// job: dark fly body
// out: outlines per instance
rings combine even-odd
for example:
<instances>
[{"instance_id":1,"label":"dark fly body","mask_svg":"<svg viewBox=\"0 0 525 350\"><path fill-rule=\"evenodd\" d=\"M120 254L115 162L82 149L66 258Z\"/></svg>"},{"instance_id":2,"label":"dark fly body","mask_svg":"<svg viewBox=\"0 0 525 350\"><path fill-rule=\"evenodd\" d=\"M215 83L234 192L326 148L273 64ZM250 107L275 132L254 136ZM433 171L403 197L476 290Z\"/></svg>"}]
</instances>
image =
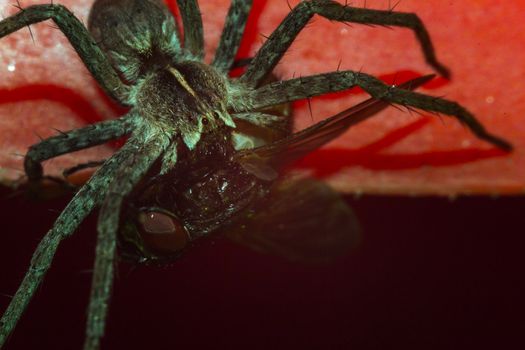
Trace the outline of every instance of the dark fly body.
<instances>
[{"instance_id":1,"label":"dark fly body","mask_svg":"<svg viewBox=\"0 0 525 350\"><path fill-rule=\"evenodd\" d=\"M450 72L437 60L428 32L415 14L357 8L326 0L303 1L293 8L252 59L248 61L240 78L229 78L252 4L252 0L232 0L218 48L211 64L204 63L202 20L196 0L177 0L183 25L181 29L161 0L95 0L87 28L66 8L58 4L35 5L23 9L0 22L0 38L39 21L52 19L67 38L93 76L107 94L130 111L119 119L106 121L49 138L31 146L25 157L25 169L29 183L39 183L43 178L42 161L127 136L126 144L101 165L88 182L81 187L37 247L25 277L0 321L0 347L6 341L45 275L62 240L70 236L93 209L100 208L96 254L86 332L85 349L98 349L103 336L117 255L139 262L161 263L173 260L202 237L220 233L260 251L276 253L298 261L324 261L341 254L356 242L358 229L351 211L335 193L323 184L311 180L282 178L281 171L292 162L337 137L350 127L392 104L453 116L480 138L508 151L512 148L506 141L489 133L468 110L454 102L411 91L433 77L426 76L398 86L389 86L372 76L357 71L340 71L281 81L272 78L272 71L298 34L315 14L334 21L409 28L415 33L428 64L446 78ZM371 99L297 133L291 133L286 104L292 101L350 88L359 86L371 95Z\"/></svg>"}]
</instances>

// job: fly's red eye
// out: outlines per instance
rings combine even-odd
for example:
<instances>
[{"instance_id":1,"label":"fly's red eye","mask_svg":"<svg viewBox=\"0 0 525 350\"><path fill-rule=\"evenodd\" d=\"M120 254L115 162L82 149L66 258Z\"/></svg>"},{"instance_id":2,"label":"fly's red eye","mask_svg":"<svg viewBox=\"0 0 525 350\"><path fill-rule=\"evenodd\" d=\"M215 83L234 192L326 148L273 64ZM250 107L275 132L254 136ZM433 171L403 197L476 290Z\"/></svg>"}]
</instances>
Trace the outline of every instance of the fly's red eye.
<instances>
[{"instance_id":1,"label":"fly's red eye","mask_svg":"<svg viewBox=\"0 0 525 350\"><path fill-rule=\"evenodd\" d=\"M189 235L185 227L176 218L161 212L153 211L143 211L139 213L138 219L140 226L140 235L145 245L150 249L158 252L169 253L174 253L183 249L189 241Z\"/></svg>"}]
</instances>

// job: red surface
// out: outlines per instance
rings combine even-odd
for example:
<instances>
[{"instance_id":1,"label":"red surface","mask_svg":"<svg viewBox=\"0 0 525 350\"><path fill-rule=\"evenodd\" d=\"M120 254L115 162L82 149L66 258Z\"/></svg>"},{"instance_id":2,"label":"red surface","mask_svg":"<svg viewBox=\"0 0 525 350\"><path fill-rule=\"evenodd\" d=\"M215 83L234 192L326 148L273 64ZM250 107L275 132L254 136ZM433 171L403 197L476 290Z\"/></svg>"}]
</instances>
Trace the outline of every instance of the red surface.
<instances>
[{"instance_id":1,"label":"red surface","mask_svg":"<svg viewBox=\"0 0 525 350\"><path fill-rule=\"evenodd\" d=\"M506 137L517 147L512 155L497 152L489 145L476 140L458 122L432 117L423 123L415 116L393 109L353 129L321 151L313 154L301 162L298 167L311 171L344 192L453 194L464 193L521 193L525 185L525 170L523 112L523 79L525 54L521 51L525 23L519 15L524 9L522 3L509 1L492 8L491 16L486 16L483 11L490 4L486 1L421 2L406 0L398 4L397 10L417 12L426 24L433 38L440 59L452 68L453 74L452 82L441 80L420 90L459 101L475 113L493 132ZM28 32L21 31L0 41L1 65L16 64L16 71L8 72L0 87L0 135L4 151L0 156L0 164L4 168L0 175L6 180L20 177L21 158L13 155L23 154L28 145L38 140L34 134L45 137L54 133L52 128L66 130L96 120L114 117L122 113L102 99L100 92L60 33L44 24L32 26L36 44L31 43ZM380 76L389 76L401 80L405 74L414 75L427 74L432 70L424 64L417 44L410 31L400 29L388 30L355 25L350 27L317 18L299 37L276 70L283 78L332 70L341 62L341 69L359 69ZM289 10L285 1L257 1L239 57L252 56L259 45L258 33L269 34ZM228 1L202 2L209 59L217 42ZM313 120L319 120L348 107L364 95L343 94L313 99ZM67 156L48 162L48 172L55 172L73 163L109 155L110 149L99 148L94 151ZM312 123L306 103L295 103L297 129ZM80 18L86 18L90 0L62 1L70 6ZM380 1L368 1L368 7L383 8L387 5ZM24 1L23 6L42 1ZM4 12L11 13L17 9L7 8ZM330 164L319 160L331 158Z\"/></svg>"}]
</instances>

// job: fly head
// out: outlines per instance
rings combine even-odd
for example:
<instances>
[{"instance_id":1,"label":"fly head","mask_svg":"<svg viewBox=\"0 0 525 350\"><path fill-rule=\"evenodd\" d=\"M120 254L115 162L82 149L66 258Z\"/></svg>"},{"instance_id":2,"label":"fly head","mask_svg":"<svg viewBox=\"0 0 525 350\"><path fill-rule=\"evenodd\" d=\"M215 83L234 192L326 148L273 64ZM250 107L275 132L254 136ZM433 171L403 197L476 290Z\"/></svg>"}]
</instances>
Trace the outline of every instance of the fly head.
<instances>
[{"instance_id":1,"label":"fly head","mask_svg":"<svg viewBox=\"0 0 525 350\"><path fill-rule=\"evenodd\" d=\"M172 173L151 179L131 195L121 218L119 240L121 256L127 260L138 262L161 264L172 261L177 258L188 248L199 242L201 238L211 236L226 226L243 218L251 207L267 194L271 182L259 179L243 169L238 163L232 161L229 156L231 145L216 139L213 146L215 151L207 154L205 149L211 148L203 145L208 142L205 138L191 154L198 153L199 157L189 157L181 161Z\"/></svg>"}]
</instances>

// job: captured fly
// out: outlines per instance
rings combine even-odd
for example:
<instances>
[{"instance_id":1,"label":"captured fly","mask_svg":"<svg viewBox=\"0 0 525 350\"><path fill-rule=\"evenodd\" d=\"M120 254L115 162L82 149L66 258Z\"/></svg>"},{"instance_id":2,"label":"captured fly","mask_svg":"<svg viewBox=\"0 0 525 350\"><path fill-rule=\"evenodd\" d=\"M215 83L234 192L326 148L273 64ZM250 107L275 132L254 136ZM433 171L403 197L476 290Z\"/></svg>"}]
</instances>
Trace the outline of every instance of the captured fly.
<instances>
[{"instance_id":1,"label":"captured fly","mask_svg":"<svg viewBox=\"0 0 525 350\"><path fill-rule=\"evenodd\" d=\"M93 209L100 207L96 253L84 349L98 349L103 336L118 247L123 257L136 261L160 263L173 260L200 238L223 232L235 240L261 251L276 253L294 260L323 261L341 254L357 241L358 231L354 215L339 196L323 184L312 180L282 178L281 172L294 161L338 136L351 126L393 104L454 116L478 137L506 150L512 149L506 141L487 132L471 113L457 103L410 91L432 78L426 76L399 86L390 86L370 75L355 71L339 71L280 81L272 80L272 71L298 34L314 15L341 22L407 27L416 34L428 64L446 78L450 73L436 58L430 38L422 22L415 14L359 8L326 0L301 1L291 11L248 63L239 79L229 77L251 7L252 0L232 0L218 48L210 64L203 62L204 42L200 12L196 0L177 0L184 28L179 27L162 0L95 0L86 28L65 6L52 3L21 8L17 14L0 21L0 38L39 21L52 19L67 38L97 82L110 97L131 110L119 119L105 121L46 139L30 147L24 164L29 183L39 183L43 178L42 161L127 136L127 142L96 171L89 181L80 188L35 250L29 269L0 322L0 347L6 341L42 280L61 241L71 235ZM286 103L356 86L370 94L373 98L297 133L290 133Z\"/></svg>"}]
</instances>

